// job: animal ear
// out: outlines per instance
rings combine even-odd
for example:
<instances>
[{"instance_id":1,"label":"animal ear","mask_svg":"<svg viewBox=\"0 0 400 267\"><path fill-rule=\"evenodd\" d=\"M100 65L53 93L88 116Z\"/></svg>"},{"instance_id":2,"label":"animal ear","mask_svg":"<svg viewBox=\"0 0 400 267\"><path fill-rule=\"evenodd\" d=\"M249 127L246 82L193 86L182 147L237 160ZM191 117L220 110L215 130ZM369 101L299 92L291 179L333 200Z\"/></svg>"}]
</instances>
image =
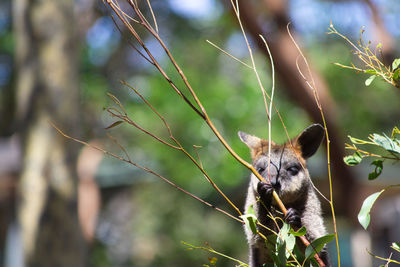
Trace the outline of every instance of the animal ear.
<instances>
[{"instance_id":1,"label":"animal ear","mask_svg":"<svg viewBox=\"0 0 400 267\"><path fill-rule=\"evenodd\" d=\"M238 134L241 141L247 145L250 149L254 149L261 144L261 139L255 136L245 133L246 132L239 131Z\"/></svg>"},{"instance_id":2,"label":"animal ear","mask_svg":"<svg viewBox=\"0 0 400 267\"><path fill-rule=\"evenodd\" d=\"M319 124L313 124L308 127L296 138L295 142L297 147L301 147L300 148L303 158L307 159L308 158L315 154L315 153L318 149L325 135L325 132L323 127Z\"/></svg>"}]
</instances>

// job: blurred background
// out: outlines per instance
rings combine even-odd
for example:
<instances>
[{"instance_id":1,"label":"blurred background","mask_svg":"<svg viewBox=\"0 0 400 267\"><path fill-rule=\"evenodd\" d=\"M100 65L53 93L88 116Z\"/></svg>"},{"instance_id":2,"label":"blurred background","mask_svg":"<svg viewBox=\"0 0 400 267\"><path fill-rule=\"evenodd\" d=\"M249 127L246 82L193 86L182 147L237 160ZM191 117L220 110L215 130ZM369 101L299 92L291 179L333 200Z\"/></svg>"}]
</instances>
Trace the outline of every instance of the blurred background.
<instances>
[{"instance_id":1,"label":"blurred background","mask_svg":"<svg viewBox=\"0 0 400 267\"><path fill-rule=\"evenodd\" d=\"M184 155L155 142L148 136L125 124L106 130L115 120L104 110L114 103L106 96L108 92L119 98L132 118L143 127L167 139L168 135L160 122L134 93L119 81L126 81L139 90L167 119L176 138L194 155L193 145L201 146L197 151L205 168L217 184L238 207L243 207L249 172L227 153L200 118L184 104L155 69L130 46L134 41L122 26L119 32L110 16L111 12L100 0L45 0L41 1L1 0L0 5L0 266L197 266L212 265L208 258L217 257L216 266L234 266L233 262L201 250L189 250L181 241L197 246L204 246L205 242L217 251L247 262L247 245L241 224L191 198L148 173L63 137L48 122L53 123L68 134L118 154L123 153L105 134L110 134L122 144L135 162L153 169L185 189L220 208L235 213ZM392 128L400 123L400 91L381 81L365 86L366 75L339 68L331 63L358 63L351 53L351 48L338 37L326 34L331 21L339 31L355 41L359 38L361 28L365 27L364 37L374 47L381 42L383 46L383 58L387 65L400 56L400 2L396 0L256 0L240 2L242 20L251 42L259 72L266 89L271 87L271 69L265 49L257 34L263 34L269 42L275 63L277 78L275 102L290 136L294 137L312 122L320 122L321 118L311 93L296 69L297 52L285 31L288 21L293 34L309 60L325 113L331 140L334 198L338 221L342 266L377 266L385 262L373 260L366 250L383 257L390 257L390 243L400 241L400 199L396 190L392 189L383 195L374 208L369 232L361 230L356 218L363 199L370 194L399 181L399 166L387 164L380 178L370 183L367 178L373 167L368 162L351 168L345 166L342 159L347 135L363 138L374 132L390 134ZM191 82L216 126L231 145L244 159L251 160L248 151L236 136L240 129L267 139L268 131L264 105L254 72L223 54L205 41L210 40L243 61L250 62L246 46L229 2L212 0L152 0L152 4L158 23L160 34ZM328 197L326 153L323 148L308 162L311 175L318 188ZM178 76L155 40L143 32L145 43L179 86ZM276 113L273 118L272 139L279 143L288 140ZM322 200L329 232L333 231L328 203ZM335 245L329 245L332 261L336 266ZM151 18L144 1L139 1L147 17Z\"/></svg>"}]
</instances>

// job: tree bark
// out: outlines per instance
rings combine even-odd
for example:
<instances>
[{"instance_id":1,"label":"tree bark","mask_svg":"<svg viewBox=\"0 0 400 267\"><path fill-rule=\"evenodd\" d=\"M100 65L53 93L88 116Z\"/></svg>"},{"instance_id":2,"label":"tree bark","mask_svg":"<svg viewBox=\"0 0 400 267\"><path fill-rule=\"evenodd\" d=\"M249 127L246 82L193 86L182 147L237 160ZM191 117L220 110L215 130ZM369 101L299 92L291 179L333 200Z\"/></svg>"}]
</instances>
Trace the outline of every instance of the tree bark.
<instances>
[{"instance_id":1,"label":"tree bark","mask_svg":"<svg viewBox=\"0 0 400 267\"><path fill-rule=\"evenodd\" d=\"M76 62L76 51L73 27L73 0L14 0L13 5L14 28L16 43L16 68L17 73L16 92L18 128L22 133L24 155L22 169L18 187L19 199L17 215L21 229L25 263L29 266L85 266L85 248L77 217L77 202L75 161L77 148L62 137L48 123L53 122L62 128L72 130L77 129L78 101L78 74Z\"/></svg>"}]
</instances>

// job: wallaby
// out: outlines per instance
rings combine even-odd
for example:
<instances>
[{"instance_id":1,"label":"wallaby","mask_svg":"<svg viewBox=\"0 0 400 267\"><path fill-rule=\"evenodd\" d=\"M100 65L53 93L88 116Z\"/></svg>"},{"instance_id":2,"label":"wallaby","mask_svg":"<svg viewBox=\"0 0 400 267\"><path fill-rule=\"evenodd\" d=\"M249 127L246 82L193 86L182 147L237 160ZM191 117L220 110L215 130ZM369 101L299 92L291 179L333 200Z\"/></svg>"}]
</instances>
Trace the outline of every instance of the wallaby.
<instances>
[{"instance_id":1,"label":"wallaby","mask_svg":"<svg viewBox=\"0 0 400 267\"><path fill-rule=\"evenodd\" d=\"M277 225L270 219L269 214L275 217L280 217L295 228L299 228L305 225L307 232L306 237L311 242L316 239L327 234L321 213L321 205L310 179L309 173L306 167L306 160L314 154L318 149L325 135L323 127L319 124L313 124L304 130L302 133L292 140L282 145L271 142L271 150L269 158L269 145L268 141L243 132L238 133L241 140L250 148L253 164L259 174L263 176L267 182L260 182L254 174L251 174L245 206L245 212L251 204L260 223L277 232ZM246 235L249 245L249 261L251 267L261 267L266 263L271 263L272 261L264 239L254 233L249 229L245 228ZM286 207L288 211L284 218L271 195L274 189ZM331 266L328 257L326 247L318 254L327 266ZM265 236L272 234L269 230L257 226L259 231Z\"/></svg>"}]
</instances>

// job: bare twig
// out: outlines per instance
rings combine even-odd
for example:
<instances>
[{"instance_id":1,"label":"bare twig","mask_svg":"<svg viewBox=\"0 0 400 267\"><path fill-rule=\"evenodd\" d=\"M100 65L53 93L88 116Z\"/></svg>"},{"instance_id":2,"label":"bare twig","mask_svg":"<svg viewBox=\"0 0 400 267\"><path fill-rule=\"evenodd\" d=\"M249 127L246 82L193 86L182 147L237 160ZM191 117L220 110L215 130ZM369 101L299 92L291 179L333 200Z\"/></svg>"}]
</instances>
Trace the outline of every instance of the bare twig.
<instances>
[{"instance_id":1,"label":"bare twig","mask_svg":"<svg viewBox=\"0 0 400 267\"><path fill-rule=\"evenodd\" d=\"M183 241L181 241L182 244L187 246L191 249L199 249L207 251L223 257L235 262L240 265L236 265L236 266L241 267L249 267L249 265L241 261L231 257L227 255L217 251L212 248L208 245L204 247L202 246L195 246L190 244Z\"/></svg>"},{"instance_id":2,"label":"bare twig","mask_svg":"<svg viewBox=\"0 0 400 267\"><path fill-rule=\"evenodd\" d=\"M185 156L189 158L192 162L202 173L205 178L220 195L236 210L239 215L241 215L240 210L233 203L222 191L208 174L202 166L201 162L197 162L183 147L172 134L172 132L166 120L134 87L129 86L145 103L162 121L169 132L170 138L174 141L176 145L172 145L156 135L140 126L135 122L123 111L124 115L119 112L115 112L115 109L109 108L107 110L111 115L120 119L124 121L153 138L157 141L169 147L182 152ZM115 103L119 106L124 110L118 99L114 100L115 96L113 99Z\"/></svg>"},{"instance_id":3,"label":"bare twig","mask_svg":"<svg viewBox=\"0 0 400 267\"><path fill-rule=\"evenodd\" d=\"M205 41L207 42L214 47L223 53L237 61L247 67L251 69L254 69L251 66L246 63L235 57L231 54L221 48L215 44L208 40Z\"/></svg>"},{"instance_id":4,"label":"bare twig","mask_svg":"<svg viewBox=\"0 0 400 267\"><path fill-rule=\"evenodd\" d=\"M170 185L174 187L180 191L208 206L216 210L237 221L244 224L244 221L219 208L216 207L208 202L185 190L158 173L153 170L139 164L133 161L128 158L124 158L102 148L91 144L70 136L65 133L51 122L49 122L52 127L57 130L60 134L66 138L74 141L97 150L101 152L106 155L108 155L121 161L125 162L145 171L158 177Z\"/></svg>"},{"instance_id":5,"label":"bare twig","mask_svg":"<svg viewBox=\"0 0 400 267\"><path fill-rule=\"evenodd\" d=\"M183 99L207 124L221 143L235 159L255 174L258 179L265 180L255 169L252 165L240 157L230 146L217 129L210 119L207 113L197 95L189 83L185 75L160 37L157 32L154 31L151 26L146 24L146 20L144 18L135 2L131 0L128 1L131 6L139 18L139 24L145 27L147 31L153 35L165 51L171 62L179 74L185 85L194 99L199 108L196 108L176 86L156 60L148 49L139 35L129 22L119 13L113 0L106 0L106 2L112 9L126 26L138 42L143 48L150 59L154 62L155 66L161 74L169 83L176 93L183 98Z\"/></svg>"},{"instance_id":6,"label":"bare twig","mask_svg":"<svg viewBox=\"0 0 400 267\"><path fill-rule=\"evenodd\" d=\"M340 260L340 256L338 236L336 220L333 198L333 191L331 170L330 163L330 144L329 133L327 127L324 113L320 102L318 93L315 84L312 73L307 60L302 51L295 40L290 32L289 25L288 23L287 30L289 35L296 47L298 51L306 66L306 69L311 79L311 84L309 81L304 75L301 70L298 64L297 65L298 70L304 79L306 83L312 91L319 110L320 112L324 127L327 142L326 143L326 151L328 172L330 199L329 203L331 208L335 238L336 242L338 262L338 266L341 266Z\"/></svg>"}]
</instances>

